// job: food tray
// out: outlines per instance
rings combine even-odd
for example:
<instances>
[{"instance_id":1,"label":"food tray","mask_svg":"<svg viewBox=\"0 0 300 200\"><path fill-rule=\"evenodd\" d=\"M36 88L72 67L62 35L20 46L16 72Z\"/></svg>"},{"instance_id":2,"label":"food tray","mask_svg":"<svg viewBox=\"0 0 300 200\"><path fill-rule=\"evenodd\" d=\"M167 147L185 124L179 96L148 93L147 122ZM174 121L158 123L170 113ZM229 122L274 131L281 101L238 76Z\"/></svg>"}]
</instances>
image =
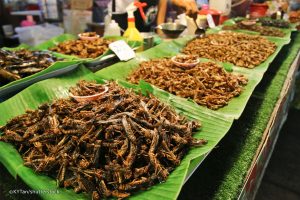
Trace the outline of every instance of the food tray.
<instances>
[{"instance_id":1,"label":"food tray","mask_svg":"<svg viewBox=\"0 0 300 200\"><path fill-rule=\"evenodd\" d=\"M0 87L0 102L3 101L11 96L15 94L19 91L38 81L57 76L67 73L73 70L80 62L77 60L70 60L66 57L64 61L57 61L55 62L47 68L39 72L23 78L9 83L4 85ZM27 45L21 44L21 45L15 48L2 48L12 51L22 49L26 49L33 50Z\"/></svg>"},{"instance_id":2,"label":"food tray","mask_svg":"<svg viewBox=\"0 0 300 200\"><path fill-rule=\"evenodd\" d=\"M70 72L77 68L79 64L73 64L60 69L55 70L47 73L24 80L20 81L10 85L11 86L5 86L1 88L0 89L0 102L2 102L14 95L25 88L37 82L47 79L59 76Z\"/></svg>"},{"instance_id":3,"label":"food tray","mask_svg":"<svg viewBox=\"0 0 300 200\"><path fill-rule=\"evenodd\" d=\"M207 139L209 143L203 147L197 148L192 148L181 162L181 164L171 173L166 182L155 185L148 190L135 193L129 199L176 199L179 191L187 177L191 161L200 156L201 158L214 148L222 137L227 133L230 128L232 121L223 117L223 115L208 112L196 113L191 113L186 110L176 109L177 112L195 120L201 120L202 126L201 130L194 135L194 137ZM17 95L0 104L0 113L1 111L0 125L4 125L6 121L24 112L29 109L35 109L43 103L49 102L57 98L68 97L68 88L75 85L78 80L94 80L100 83L104 81L84 67L80 66L68 75L58 78L48 79L32 85L21 92ZM58 188L54 179L44 175L35 173L33 170L23 165L23 161L16 149L10 144L4 142L0 142L0 147L3 151L0 155L0 161L8 170L12 176L21 178L29 187L35 190L52 190L59 191L55 194L55 198L62 199L90 199L91 197L85 193L77 194L71 189ZM44 199L53 199L53 194L42 193L41 196ZM123 86L129 88L133 86L120 83ZM147 91L143 90L141 92L145 93ZM214 126L217 121L218 126Z\"/></svg>"},{"instance_id":4,"label":"food tray","mask_svg":"<svg viewBox=\"0 0 300 200\"><path fill-rule=\"evenodd\" d=\"M161 97L166 101L179 107L183 105L187 106L190 111L199 112L207 110L213 112L221 113L227 118L238 119L242 113L254 89L258 85L269 66L284 45L285 45L289 42L287 40L283 40L276 38L267 38L271 41L275 43L277 47L274 53L266 60L255 68L251 69L244 68L235 66L229 63L225 63L217 62L225 68L232 68L234 72L236 72L244 75L249 78L249 82L245 88L244 92L238 97L233 98L228 105L215 111L213 111L205 107L197 105L197 104L190 100L185 99L171 94L145 82L142 82L139 86L143 88L146 88L157 95ZM124 63L118 63L114 65L96 72L96 75L104 79L108 79L120 80L125 81L127 76L135 69L137 68L139 63L148 60L155 58L171 57L179 53L186 43L192 39L192 37L185 37L170 42L166 42L159 45L142 53L138 53L136 58ZM202 62L207 62L209 59L202 59Z\"/></svg>"},{"instance_id":5,"label":"food tray","mask_svg":"<svg viewBox=\"0 0 300 200\"><path fill-rule=\"evenodd\" d=\"M79 79L94 80L111 79L118 80L119 84L128 88L132 88L145 94L149 92L176 109L176 111L192 119L201 121L202 125L202 129L194 136L198 138L204 138L208 140L208 144L203 147L191 149L178 167L171 173L166 182L153 186L148 190L135 193L130 199L176 199L184 183L196 167L204 160L206 156L218 143L226 134L232 125L233 121L238 118L243 111L254 89L259 82L273 60L280 50L289 41L276 39L277 48L276 52L263 63L254 69L244 69L231 65L233 71L247 75L253 83L249 83L249 88L246 88L243 96L235 98L235 102L231 101L228 106L221 110L214 111L197 105L189 100L177 97L159 89L147 83L142 82L138 85L132 85L125 81L128 73L135 69L140 62L154 58L167 57L171 57L177 54L185 45L193 37L185 37L170 42L166 42L144 52L138 53L136 58L124 63L119 63L99 71L93 74L83 67L78 68L71 74L65 77L46 80L31 86L12 98L0 105L0 112L4 114L4 117L0 119L0 125L4 125L7 120L20 114L24 113L25 109L31 108L32 109L36 108L42 103L48 102L53 99L68 96L67 89L76 83ZM55 179L34 173L33 170L23 166L23 162L20 156L13 146L4 142L0 142L0 148L4 149L0 156L0 160L14 177L18 176L31 188L36 190L43 189L56 189ZM87 199L91 197L84 194L76 194L71 190L59 188L59 193L56 197L62 199ZM45 194L41 194L42 198L47 199L53 199L53 195ZM37 95L40 98L34 99L30 98L29 94ZM225 63L220 63L226 68L231 64Z\"/></svg>"},{"instance_id":6,"label":"food tray","mask_svg":"<svg viewBox=\"0 0 300 200\"><path fill-rule=\"evenodd\" d=\"M290 28L276 28L282 31L286 35L283 37L279 37L273 36L274 37L272 38L277 38L285 40L290 40L291 36L291 34L293 31L297 31L296 26L298 25L290 23L292 24L291 25ZM230 19L224 22L222 25L217 27L217 29L222 30L222 28L225 24L226 25L230 26L236 24L237 19L238 20L244 19L246 18L237 18L233 19ZM242 32L250 34L260 34L257 32L248 30L240 29L235 29L237 30L232 30L230 31ZM272 37L272 36L265 36L268 37ZM259 25L259 22L258 23Z\"/></svg>"},{"instance_id":7,"label":"food tray","mask_svg":"<svg viewBox=\"0 0 300 200\"><path fill-rule=\"evenodd\" d=\"M55 52L51 52L55 55L60 58L65 58L73 60L78 60L82 62L89 68L93 71L96 71L103 68L104 67L112 64L119 61L115 59L115 55L110 49L105 52L105 53L98 57L93 59L94 58L80 58L76 56L67 55ZM60 43L69 40L76 39L78 38L74 35L68 34L65 34L58 36L51 39L39 45L34 47L34 49L41 50L49 50L47 49L55 46ZM141 43L139 42L134 42L128 41L128 45L134 49L135 49L141 45ZM120 40L125 38L118 36L109 36L103 38L114 40Z\"/></svg>"}]
</instances>

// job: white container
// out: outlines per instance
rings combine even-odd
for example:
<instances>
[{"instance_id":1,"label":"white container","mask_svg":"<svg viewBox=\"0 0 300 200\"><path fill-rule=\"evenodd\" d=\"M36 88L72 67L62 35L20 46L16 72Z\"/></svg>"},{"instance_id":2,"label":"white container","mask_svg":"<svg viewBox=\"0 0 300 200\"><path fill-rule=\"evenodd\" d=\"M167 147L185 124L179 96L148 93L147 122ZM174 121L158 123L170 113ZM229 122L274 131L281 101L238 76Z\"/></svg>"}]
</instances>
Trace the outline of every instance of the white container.
<instances>
[{"instance_id":1,"label":"white container","mask_svg":"<svg viewBox=\"0 0 300 200\"><path fill-rule=\"evenodd\" d=\"M194 19L190 18L192 17L186 16L187 31L187 35L194 35L197 28L196 24L195 23Z\"/></svg>"},{"instance_id":2,"label":"white container","mask_svg":"<svg viewBox=\"0 0 300 200\"><path fill-rule=\"evenodd\" d=\"M197 25L195 24L195 20L188 16L185 16L186 20L187 31L187 35L194 35L196 30L197 30L198 27L205 28L207 27L207 20L206 15L198 15L196 21Z\"/></svg>"},{"instance_id":3,"label":"white container","mask_svg":"<svg viewBox=\"0 0 300 200\"><path fill-rule=\"evenodd\" d=\"M15 30L17 33L18 34L20 43L29 44L27 45L33 46L37 45L50 39L56 36L63 34L64 30L61 28L53 25L47 24L43 25L45 26L41 25L25 27L19 27L15 28Z\"/></svg>"},{"instance_id":4,"label":"white container","mask_svg":"<svg viewBox=\"0 0 300 200\"><path fill-rule=\"evenodd\" d=\"M115 20L111 20L111 21L105 29L104 34L104 36L119 36L121 35L121 31L119 26L118 23L115 22Z\"/></svg>"},{"instance_id":5,"label":"white container","mask_svg":"<svg viewBox=\"0 0 300 200\"><path fill-rule=\"evenodd\" d=\"M112 19L111 18L111 14L107 14L104 18L104 27L105 29L103 30L107 29Z\"/></svg>"},{"instance_id":6,"label":"white container","mask_svg":"<svg viewBox=\"0 0 300 200\"><path fill-rule=\"evenodd\" d=\"M2 28L5 36L8 37L13 35L14 34L13 27L12 25L3 25Z\"/></svg>"},{"instance_id":7,"label":"white container","mask_svg":"<svg viewBox=\"0 0 300 200\"><path fill-rule=\"evenodd\" d=\"M231 11L231 6L232 0L210 0L209 3L209 7L210 9L214 9L222 12L222 15L229 15Z\"/></svg>"}]
</instances>

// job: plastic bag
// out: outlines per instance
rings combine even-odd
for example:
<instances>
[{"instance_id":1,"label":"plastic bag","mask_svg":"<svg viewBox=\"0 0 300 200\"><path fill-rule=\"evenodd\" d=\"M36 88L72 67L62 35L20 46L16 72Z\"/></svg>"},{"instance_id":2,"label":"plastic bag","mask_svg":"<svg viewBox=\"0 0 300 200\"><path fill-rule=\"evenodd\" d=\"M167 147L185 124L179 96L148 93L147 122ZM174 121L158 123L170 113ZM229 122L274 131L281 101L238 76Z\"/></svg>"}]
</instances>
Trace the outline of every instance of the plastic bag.
<instances>
[{"instance_id":1,"label":"plastic bag","mask_svg":"<svg viewBox=\"0 0 300 200\"><path fill-rule=\"evenodd\" d=\"M56 36L60 35L64 33L64 29L60 27L51 24L47 24L46 22L46 24L34 26L26 27L19 27L15 28L15 30L17 33L18 34L20 43L23 43L27 44L31 46L35 46L48 40Z\"/></svg>"}]
</instances>

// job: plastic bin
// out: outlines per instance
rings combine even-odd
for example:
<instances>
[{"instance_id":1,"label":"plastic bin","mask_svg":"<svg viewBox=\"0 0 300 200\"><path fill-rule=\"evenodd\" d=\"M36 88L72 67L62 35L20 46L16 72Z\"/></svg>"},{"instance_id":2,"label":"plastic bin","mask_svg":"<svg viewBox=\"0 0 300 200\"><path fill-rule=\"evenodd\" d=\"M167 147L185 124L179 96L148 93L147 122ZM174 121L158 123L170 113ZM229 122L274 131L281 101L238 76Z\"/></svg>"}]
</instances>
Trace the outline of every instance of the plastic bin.
<instances>
[{"instance_id":1,"label":"plastic bin","mask_svg":"<svg viewBox=\"0 0 300 200\"><path fill-rule=\"evenodd\" d=\"M18 34L20 43L24 43L29 45L31 46L35 46L52 38L56 36L60 35L64 33L64 29L54 25L48 24L43 24L45 25L41 25L26 27L19 27L15 28L16 33Z\"/></svg>"}]
</instances>

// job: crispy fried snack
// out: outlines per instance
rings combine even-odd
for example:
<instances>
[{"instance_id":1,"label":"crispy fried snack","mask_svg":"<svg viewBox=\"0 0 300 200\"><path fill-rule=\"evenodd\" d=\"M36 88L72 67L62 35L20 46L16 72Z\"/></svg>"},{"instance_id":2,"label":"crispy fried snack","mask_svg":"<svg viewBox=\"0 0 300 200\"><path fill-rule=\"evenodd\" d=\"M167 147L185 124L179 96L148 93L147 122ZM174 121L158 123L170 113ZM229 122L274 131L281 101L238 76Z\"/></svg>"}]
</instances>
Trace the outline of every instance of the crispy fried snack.
<instances>
[{"instance_id":1,"label":"crispy fried snack","mask_svg":"<svg viewBox=\"0 0 300 200\"><path fill-rule=\"evenodd\" d=\"M232 63L240 67L253 68L257 66L266 60L270 55L274 53L276 49L276 44L260 36L250 35L239 33L225 32L221 34L210 34L203 38L198 38L193 40L186 45L182 52L189 55L197 55L201 57L207 58L223 62L227 62Z\"/></svg>"},{"instance_id":2,"label":"crispy fried snack","mask_svg":"<svg viewBox=\"0 0 300 200\"><path fill-rule=\"evenodd\" d=\"M6 84L13 81L26 77L39 72L47 68L55 62L57 61L57 58L46 52L38 51L30 51L26 49L22 49L14 51L0 49L0 84Z\"/></svg>"},{"instance_id":3,"label":"crispy fried snack","mask_svg":"<svg viewBox=\"0 0 300 200\"><path fill-rule=\"evenodd\" d=\"M97 38L94 40L83 40L79 39L75 40L71 40L63 42L54 47L50 48L49 49L49 50L64 54L69 55L77 56L81 58L95 58L102 55L104 53L108 50L108 46L111 42L112 41L101 38Z\"/></svg>"},{"instance_id":4,"label":"crispy fried snack","mask_svg":"<svg viewBox=\"0 0 300 200\"><path fill-rule=\"evenodd\" d=\"M10 142L16 147L22 156L25 165L37 171L56 177L59 186L73 188L77 193L82 191L91 193L94 199L111 197L124 198L128 197L132 192L149 187L159 182L165 181L172 170L178 166L186 153L191 146L200 146L207 144L205 140L193 138L193 134L200 126L199 122L189 121L155 98L138 95L131 91L120 87L115 82L107 83L109 90L102 97L95 101L79 103L71 99L59 99L50 104L43 104L36 110L27 111L25 114L15 117L0 129L4 134L0 137L0 141ZM104 87L95 83L79 82L82 91L84 84L94 85L94 88Z\"/></svg>"},{"instance_id":5,"label":"crispy fried snack","mask_svg":"<svg viewBox=\"0 0 300 200\"><path fill-rule=\"evenodd\" d=\"M137 84L140 80L144 80L164 90L181 97L193 99L198 104L206 106L211 109L217 109L226 105L227 105L231 98L239 95L242 91L242 87L247 84L248 79L241 75L235 75L227 72L220 66L213 62L201 63L190 69L182 69L173 64L170 59L157 59L155 60L147 61L140 64L139 68L126 79L133 83Z\"/></svg>"},{"instance_id":6,"label":"crispy fried snack","mask_svg":"<svg viewBox=\"0 0 300 200\"><path fill-rule=\"evenodd\" d=\"M267 26L264 26L256 24L249 26L243 25L243 23L241 22L236 23L238 24L227 26L223 26L222 30L237 30L239 29L253 31L258 32L261 34L259 35L267 36L284 37L285 35L285 33L281 30L279 28Z\"/></svg>"}]
</instances>

